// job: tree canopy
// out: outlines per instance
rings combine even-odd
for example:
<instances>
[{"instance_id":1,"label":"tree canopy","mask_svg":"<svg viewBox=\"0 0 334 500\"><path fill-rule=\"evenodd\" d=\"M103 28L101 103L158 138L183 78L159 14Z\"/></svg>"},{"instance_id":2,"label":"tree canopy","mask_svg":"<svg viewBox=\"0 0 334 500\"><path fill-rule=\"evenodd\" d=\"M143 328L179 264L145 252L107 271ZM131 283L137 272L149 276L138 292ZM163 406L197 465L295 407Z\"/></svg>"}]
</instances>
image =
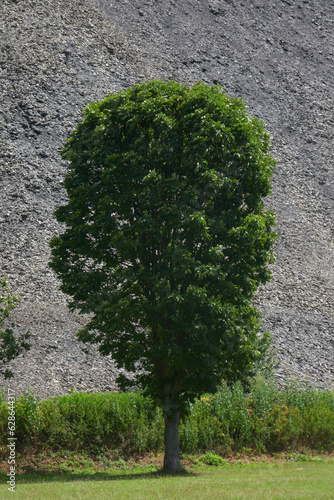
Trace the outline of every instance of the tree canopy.
<instances>
[{"instance_id":1,"label":"tree canopy","mask_svg":"<svg viewBox=\"0 0 334 500\"><path fill-rule=\"evenodd\" d=\"M228 97L220 86L210 86L200 83L191 86L158 80L136 85L128 90L111 95L99 103L92 103L84 111L83 119L66 142L62 155L68 163L65 185L69 201L55 211L58 221L65 224L64 232L51 240L52 259L50 264L61 280L61 289L71 297L70 308L91 314L91 320L78 334L79 340L98 344L100 352L105 355L110 353L119 366L136 373L136 380L163 408L166 420L175 422L191 400L206 392L214 392L223 378L232 381L246 377L267 349L268 337L260 334L260 313L250 304L257 287L270 278L269 263L273 261L274 214L264 208L263 200L270 192L270 182L274 161L269 154L270 137L261 121L250 117L243 100Z\"/></svg>"}]
</instances>

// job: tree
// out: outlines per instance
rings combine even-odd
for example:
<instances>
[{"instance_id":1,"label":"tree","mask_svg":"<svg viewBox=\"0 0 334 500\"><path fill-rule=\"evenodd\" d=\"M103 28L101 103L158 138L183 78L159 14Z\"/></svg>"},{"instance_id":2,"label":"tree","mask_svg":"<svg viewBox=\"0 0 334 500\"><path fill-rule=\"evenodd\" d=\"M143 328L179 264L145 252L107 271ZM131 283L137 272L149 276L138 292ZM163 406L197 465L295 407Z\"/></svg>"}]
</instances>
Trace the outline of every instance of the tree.
<instances>
[{"instance_id":1,"label":"tree","mask_svg":"<svg viewBox=\"0 0 334 500\"><path fill-rule=\"evenodd\" d=\"M174 82L154 81L137 85L90 105L84 111L84 118L68 139L61 155L69 162L65 184L69 202L55 211L58 221L65 224L64 232L51 240L52 254L51 266L62 282L61 289L71 297L69 307L91 315L91 321L77 334L80 341L98 344L103 356L111 353L118 366L137 373L136 382L162 407L165 420L165 470L180 470L178 439L179 416L186 411L188 403L206 392L214 392L223 378L232 381L245 378L268 347L268 334L260 335L260 313L249 303L259 285L271 278L267 264L273 261L272 248L275 237L273 213L264 209L263 198L269 194L273 160L268 154L270 138L260 121L249 116L243 100L229 98L220 87L198 83L191 88Z\"/></svg>"},{"instance_id":2,"label":"tree","mask_svg":"<svg viewBox=\"0 0 334 500\"><path fill-rule=\"evenodd\" d=\"M9 289L7 278L3 278L0 282L3 290L2 293L5 295L0 295L0 362L4 365L19 355L25 350L29 350L30 345L27 341L30 336L29 331L15 339L13 329L16 326L12 323L10 328L6 327L3 331L3 325L12 310L17 306L20 301L20 295L11 295ZM4 369L3 374L5 379L13 377L13 372L7 369Z\"/></svg>"}]
</instances>

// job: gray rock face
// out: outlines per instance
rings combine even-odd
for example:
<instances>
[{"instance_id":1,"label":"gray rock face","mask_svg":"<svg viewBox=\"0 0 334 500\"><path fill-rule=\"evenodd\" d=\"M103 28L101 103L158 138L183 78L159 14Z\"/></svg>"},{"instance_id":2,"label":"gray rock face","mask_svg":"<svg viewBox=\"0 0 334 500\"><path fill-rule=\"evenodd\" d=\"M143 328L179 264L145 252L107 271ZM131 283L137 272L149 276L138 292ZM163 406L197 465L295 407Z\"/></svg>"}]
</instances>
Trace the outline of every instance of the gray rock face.
<instances>
[{"instance_id":1,"label":"gray rock face","mask_svg":"<svg viewBox=\"0 0 334 500\"><path fill-rule=\"evenodd\" d=\"M48 268L50 238L61 229L53 216L53 209L67 199L62 183L66 167L59 156L59 151L69 133L80 119L82 109L89 103L139 82L154 78L172 79L190 83L200 80L223 85L229 95L244 98L251 114L265 121L273 139L273 155L277 161L273 182L273 193L267 203L276 211L278 239L276 246L277 261L273 266L273 280L258 292L255 303L263 313L264 326L273 332L278 357L281 361L277 376L282 382L290 375L319 387L334 387L334 320L333 315L334 259L333 90L333 10L330 1L251 0L247 1L225 0L74 0L70 2L63 0L1 0L0 20L0 276L7 276L13 290L22 292L22 303L13 316L18 332L30 329L32 349L10 364L15 376L8 384L22 392L31 387L41 396L66 393L71 389L94 391L114 390L116 369L111 359L100 357L93 347L78 343L74 334L84 323L84 318L67 312L66 297L59 291L57 279Z\"/></svg>"}]
</instances>

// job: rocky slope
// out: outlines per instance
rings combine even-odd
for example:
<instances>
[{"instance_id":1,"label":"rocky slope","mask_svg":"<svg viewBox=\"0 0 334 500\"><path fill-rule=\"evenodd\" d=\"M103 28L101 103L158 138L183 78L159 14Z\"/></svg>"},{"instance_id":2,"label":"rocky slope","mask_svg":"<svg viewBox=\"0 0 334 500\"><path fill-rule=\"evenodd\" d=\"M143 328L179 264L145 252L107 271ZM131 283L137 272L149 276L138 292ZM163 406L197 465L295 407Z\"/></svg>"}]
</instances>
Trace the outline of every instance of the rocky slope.
<instances>
[{"instance_id":1,"label":"rocky slope","mask_svg":"<svg viewBox=\"0 0 334 500\"><path fill-rule=\"evenodd\" d=\"M66 299L59 291L57 281L47 266L49 257L48 240L60 229L51 214L66 198L62 183L65 167L59 156L59 150L77 121L84 106L111 93L152 78L172 79L191 83L199 80L221 84L231 96L244 97L251 113L265 121L273 139L273 156L278 160L273 181L273 194L268 203L277 212L277 260L273 267L273 281L258 292L256 303L263 313L264 326L273 332L278 357L281 361L277 376L284 381L289 374L320 387L334 385L334 320L333 316L334 286L333 66L333 8L331 0L247 0L71 0L1 0L0 12L0 276L7 276L14 291L22 291L22 302L14 317L18 331L31 330L32 349L11 364L16 376L8 383L20 392L32 387L41 396L67 392L72 388L80 390L113 390L115 369L111 359L100 357L92 346L79 344L74 335L85 319L67 312Z\"/></svg>"}]
</instances>

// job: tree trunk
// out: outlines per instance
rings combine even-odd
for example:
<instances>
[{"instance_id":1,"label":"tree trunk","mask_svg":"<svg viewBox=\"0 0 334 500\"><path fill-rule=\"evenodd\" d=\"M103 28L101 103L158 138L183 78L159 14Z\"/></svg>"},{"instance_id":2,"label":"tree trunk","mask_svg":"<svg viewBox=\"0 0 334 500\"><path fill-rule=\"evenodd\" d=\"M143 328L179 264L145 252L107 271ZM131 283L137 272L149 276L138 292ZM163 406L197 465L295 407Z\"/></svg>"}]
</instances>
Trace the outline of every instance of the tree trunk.
<instances>
[{"instance_id":1,"label":"tree trunk","mask_svg":"<svg viewBox=\"0 0 334 500\"><path fill-rule=\"evenodd\" d=\"M165 425L164 442L165 446L164 465L164 471L173 473L181 470L180 456L179 445L179 412L174 413L172 418L165 416Z\"/></svg>"}]
</instances>

